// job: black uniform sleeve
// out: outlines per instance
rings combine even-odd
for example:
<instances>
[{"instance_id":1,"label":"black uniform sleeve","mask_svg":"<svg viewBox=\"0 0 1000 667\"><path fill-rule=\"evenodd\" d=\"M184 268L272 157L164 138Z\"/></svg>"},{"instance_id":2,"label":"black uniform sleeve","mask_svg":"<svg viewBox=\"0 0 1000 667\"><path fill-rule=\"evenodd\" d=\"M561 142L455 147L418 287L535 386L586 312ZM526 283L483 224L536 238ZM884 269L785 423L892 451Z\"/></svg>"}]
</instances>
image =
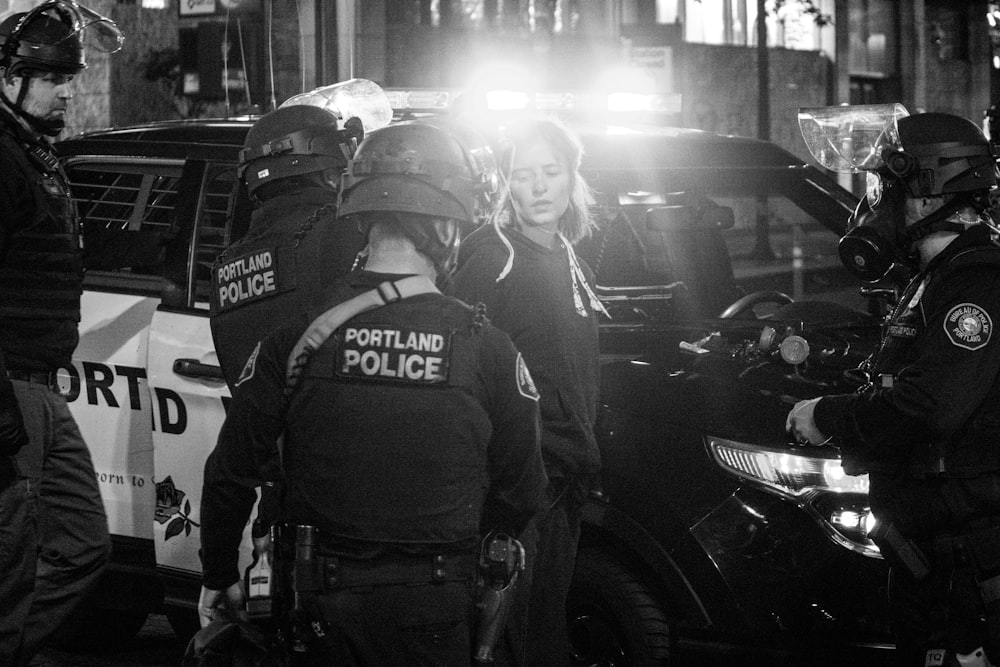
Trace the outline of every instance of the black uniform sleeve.
<instances>
[{"instance_id":1,"label":"black uniform sleeve","mask_svg":"<svg viewBox=\"0 0 1000 667\"><path fill-rule=\"evenodd\" d=\"M239 580L238 549L256 499L256 488L265 483L278 450L278 440L284 428L284 409L285 359L299 334L291 330L282 330L258 345L233 388L233 396L215 448L206 461L201 504L203 581L207 588L220 591Z\"/></svg>"},{"instance_id":2,"label":"black uniform sleeve","mask_svg":"<svg viewBox=\"0 0 1000 667\"><path fill-rule=\"evenodd\" d=\"M473 251L459 267L454 277L454 296L472 306L481 303L485 304L487 316L501 311L499 302L500 292L497 286L496 279L503 268L501 263L489 246L480 246L477 250Z\"/></svg>"},{"instance_id":3,"label":"black uniform sleeve","mask_svg":"<svg viewBox=\"0 0 1000 667\"><path fill-rule=\"evenodd\" d=\"M24 427L22 415L14 392L12 383L7 375L2 352L0 350L0 456L11 456L17 453L28 441L28 437Z\"/></svg>"},{"instance_id":4,"label":"black uniform sleeve","mask_svg":"<svg viewBox=\"0 0 1000 667\"><path fill-rule=\"evenodd\" d=\"M1000 336L992 329L1000 316L1000 272L994 267L976 266L948 275L932 304L925 298L921 305L925 327L912 361L895 376L890 386L877 388L866 393L826 397L819 401L815 409L816 426L825 434L836 436L845 454L886 462L899 462L907 459L915 446L927 444L952 435L969 421L991 391L1000 371Z\"/></svg>"},{"instance_id":5,"label":"black uniform sleeve","mask_svg":"<svg viewBox=\"0 0 1000 667\"><path fill-rule=\"evenodd\" d=\"M486 501L482 528L485 532L497 530L513 535L519 535L533 515L545 504L547 480L541 456L539 417L537 394L523 360L506 335L493 327L487 326L482 334L488 338L488 351L485 375L491 394L489 409L493 432L488 451L491 485Z\"/></svg>"}]
</instances>

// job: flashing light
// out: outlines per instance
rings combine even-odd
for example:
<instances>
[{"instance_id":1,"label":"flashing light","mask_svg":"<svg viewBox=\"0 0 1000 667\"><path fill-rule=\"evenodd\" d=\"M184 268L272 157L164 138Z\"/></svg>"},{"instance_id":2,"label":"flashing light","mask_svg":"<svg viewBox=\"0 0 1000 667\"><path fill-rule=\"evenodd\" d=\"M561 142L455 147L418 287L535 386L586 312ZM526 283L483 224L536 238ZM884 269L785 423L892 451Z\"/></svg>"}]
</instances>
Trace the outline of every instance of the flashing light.
<instances>
[{"instance_id":1,"label":"flashing light","mask_svg":"<svg viewBox=\"0 0 1000 667\"><path fill-rule=\"evenodd\" d=\"M529 103L529 96L524 91L500 90L495 90L486 92L486 100L487 108L494 110L515 110L527 108Z\"/></svg>"},{"instance_id":2,"label":"flashing light","mask_svg":"<svg viewBox=\"0 0 1000 667\"><path fill-rule=\"evenodd\" d=\"M475 96L487 110L497 112L523 110L533 110L552 113L581 112L644 113L661 114L679 113L681 109L681 94L650 94L628 93L592 94L563 91L537 92L509 89L496 89L478 92L443 89L385 89L391 106L396 112L430 112L447 110L461 98L468 99Z\"/></svg>"},{"instance_id":3,"label":"flashing light","mask_svg":"<svg viewBox=\"0 0 1000 667\"><path fill-rule=\"evenodd\" d=\"M797 454L782 450L773 450L754 445L713 437L708 440L709 450L718 465L738 477L762 484L783 495L795 498L817 491L829 491L837 493L868 494L868 476L851 477L846 474L838 458L825 458Z\"/></svg>"}]
</instances>

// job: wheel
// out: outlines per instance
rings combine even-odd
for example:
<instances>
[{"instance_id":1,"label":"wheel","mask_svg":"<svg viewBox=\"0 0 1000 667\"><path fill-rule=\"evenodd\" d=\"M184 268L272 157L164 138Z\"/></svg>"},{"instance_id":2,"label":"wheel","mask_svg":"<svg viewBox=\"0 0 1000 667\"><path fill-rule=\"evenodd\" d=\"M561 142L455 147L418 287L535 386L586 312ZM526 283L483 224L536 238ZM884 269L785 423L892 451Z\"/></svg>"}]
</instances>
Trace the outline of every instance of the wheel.
<instances>
[{"instance_id":1,"label":"wheel","mask_svg":"<svg viewBox=\"0 0 1000 667\"><path fill-rule=\"evenodd\" d=\"M123 646L136 637L146 622L147 616L146 612L100 609L86 605L76 611L61 627L54 637L52 643L55 648L75 652L108 652Z\"/></svg>"},{"instance_id":2,"label":"wheel","mask_svg":"<svg viewBox=\"0 0 1000 667\"><path fill-rule=\"evenodd\" d=\"M164 612L169 624L177 637L185 643L189 642L191 638L200 628L200 623L197 610L183 607L167 607Z\"/></svg>"},{"instance_id":3,"label":"wheel","mask_svg":"<svg viewBox=\"0 0 1000 667\"><path fill-rule=\"evenodd\" d=\"M779 305L785 305L793 302L793 299L785 293L778 291L758 291L743 296L726 308L719 316L721 318L733 318L738 317L749 311L756 317L754 309L757 305L769 303Z\"/></svg>"},{"instance_id":4,"label":"wheel","mask_svg":"<svg viewBox=\"0 0 1000 667\"><path fill-rule=\"evenodd\" d=\"M572 654L575 664L591 667L664 667L670 664L671 639L667 618L660 604L645 585L628 569L605 551L589 548L580 550L567 602L568 626Z\"/></svg>"}]
</instances>

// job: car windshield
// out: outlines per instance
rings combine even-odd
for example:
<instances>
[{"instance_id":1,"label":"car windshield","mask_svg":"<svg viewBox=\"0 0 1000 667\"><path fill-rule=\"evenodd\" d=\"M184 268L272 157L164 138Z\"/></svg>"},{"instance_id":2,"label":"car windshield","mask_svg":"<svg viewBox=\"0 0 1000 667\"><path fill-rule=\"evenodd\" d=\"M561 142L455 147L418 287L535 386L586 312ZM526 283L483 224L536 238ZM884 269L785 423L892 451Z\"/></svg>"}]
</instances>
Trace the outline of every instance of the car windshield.
<instances>
[{"instance_id":1,"label":"car windshield","mask_svg":"<svg viewBox=\"0 0 1000 667\"><path fill-rule=\"evenodd\" d=\"M796 299L823 298L836 290L856 294L859 285L840 264L836 246L854 204L852 197L818 171L803 165L762 166L756 168L679 166L666 169L594 169L587 175L598 196L599 232L579 245L579 252L594 269L597 283L606 289L630 286L672 285L683 292L688 315L712 318L745 293L767 290L781 291ZM864 307L859 295L852 307Z\"/></svg>"}]
</instances>

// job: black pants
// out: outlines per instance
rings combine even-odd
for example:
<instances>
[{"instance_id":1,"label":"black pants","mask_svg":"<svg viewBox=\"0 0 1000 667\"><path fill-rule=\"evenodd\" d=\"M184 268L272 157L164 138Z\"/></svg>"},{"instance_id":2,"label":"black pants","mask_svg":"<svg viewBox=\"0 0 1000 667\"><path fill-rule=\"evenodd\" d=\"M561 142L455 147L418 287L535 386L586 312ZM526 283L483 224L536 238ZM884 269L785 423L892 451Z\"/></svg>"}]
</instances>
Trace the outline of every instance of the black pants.
<instances>
[{"instance_id":1,"label":"black pants","mask_svg":"<svg viewBox=\"0 0 1000 667\"><path fill-rule=\"evenodd\" d=\"M566 602L574 570L581 525L582 498L577 489L563 480L551 483L548 490L550 506L534 518L521 536L521 541L526 551L527 567L518 580L506 629L497 651L497 664L506 667L561 667L570 663L570 649L566 620Z\"/></svg>"},{"instance_id":2,"label":"black pants","mask_svg":"<svg viewBox=\"0 0 1000 667\"><path fill-rule=\"evenodd\" d=\"M447 581L410 584L398 584L343 588L321 594L316 599L317 611L324 625L325 636L313 641L307 665L336 665L340 667L378 667L390 665L407 665L433 667L467 667L471 664L475 606L473 582Z\"/></svg>"}]
</instances>

